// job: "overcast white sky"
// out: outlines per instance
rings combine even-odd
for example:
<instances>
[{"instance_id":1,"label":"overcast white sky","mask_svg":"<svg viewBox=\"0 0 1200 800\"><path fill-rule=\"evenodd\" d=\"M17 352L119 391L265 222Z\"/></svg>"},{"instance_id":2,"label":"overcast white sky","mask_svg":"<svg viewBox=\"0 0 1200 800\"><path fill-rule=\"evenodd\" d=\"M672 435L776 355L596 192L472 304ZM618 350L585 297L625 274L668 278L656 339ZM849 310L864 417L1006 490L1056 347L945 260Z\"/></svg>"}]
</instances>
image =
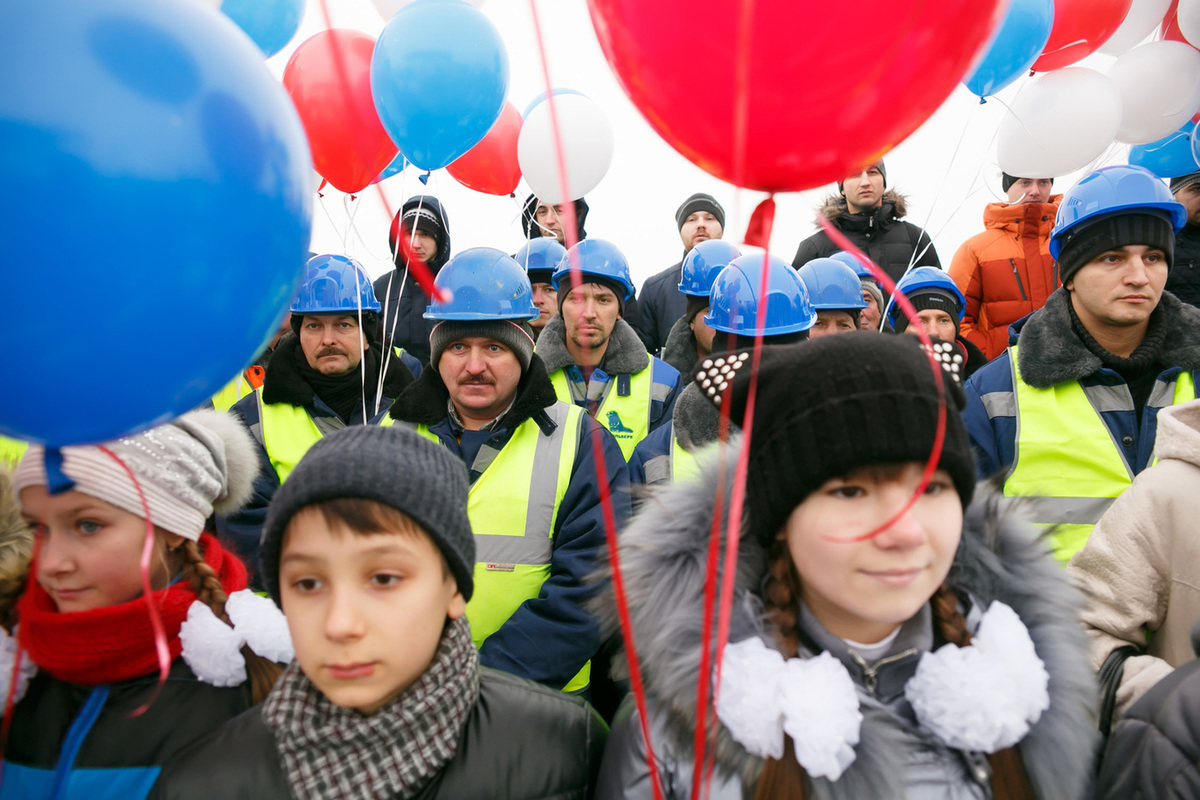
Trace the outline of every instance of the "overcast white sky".
<instances>
[{"instance_id":1,"label":"overcast white sky","mask_svg":"<svg viewBox=\"0 0 1200 800\"><path fill-rule=\"evenodd\" d=\"M737 189L692 165L656 135L618 86L596 40L585 0L537 0L553 85L578 89L596 100L607 112L615 130L615 157L605 180L586 197L592 209L587 222L588 236L613 240L628 256L636 285L679 259L682 249L672 215L679 204L694 191L708 191L727 208L726 238L740 244L751 210L766 195ZM945 267L963 240L982 229L983 206L1001 198L994 134L1005 112L1000 101L1010 102L1027 78L1023 78L983 106L961 85L929 121L886 157L890 187L909 196L909 220L928 229ZM493 246L513 253L523 241L519 223L520 203L529 191L522 182L516 199L486 195L462 187L443 170L432 173L428 186L423 188L412 168L383 182L392 209L408 197L426 190L440 198L449 213L454 253L471 246ZM386 238L389 221L373 189L351 204L343 194L327 186L314 208L314 251L344 253L360 260L374 278L391 267ZM546 87L536 43L529 0L488 0L481 9L498 28L508 50L511 72L509 99L519 111ZM832 186L776 196L778 207L770 251L790 262L800 240L813 233L814 210ZM328 0L333 25L377 35L384 23L369 0ZM279 77L294 47L324 27L318 0L308 0L306 19L290 46L267 62ZM1104 71L1114 59L1097 54L1081 63ZM1103 163L1125 162L1128 146L1113 147ZM1056 191L1063 191L1081 176L1077 174L1058 179ZM702 66L698 65L698 102L703 102Z\"/></svg>"}]
</instances>

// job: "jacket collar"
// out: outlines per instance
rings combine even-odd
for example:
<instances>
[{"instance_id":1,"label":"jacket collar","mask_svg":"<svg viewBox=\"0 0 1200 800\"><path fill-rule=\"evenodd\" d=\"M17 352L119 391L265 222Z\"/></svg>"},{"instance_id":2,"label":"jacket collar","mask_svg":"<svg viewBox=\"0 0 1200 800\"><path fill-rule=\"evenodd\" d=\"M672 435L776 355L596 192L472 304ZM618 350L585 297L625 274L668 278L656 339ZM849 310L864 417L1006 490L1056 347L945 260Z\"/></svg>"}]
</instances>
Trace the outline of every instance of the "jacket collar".
<instances>
[{"instance_id":1,"label":"jacket collar","mask_svg":"<svg viewBox=\"0 0 1200 800\"><path fill-rule=\"evenodd\" d=\"M1015 235L1035 231L1039 237L1048 238L1054 226L1058 208L1062 198L1061 194L1051 196L1047 203L1013 204L1002 202L988 204L985 208L983 218L986 229L1005 230Z\"/></svg>"},{"instance_id":2,"label":"jacket collar","mask_svg":"<svg viewBox=\"0 0 1200 800\"><path fill-rule=\"evenodd\" d=\"M623 319L618 319L612 333L600 367L610 375L635 374L645 369L650 364L650 357L640 339L629 324ZM546 371L550 374L576 363L565 344L565 326L561 315L555 315L544 327L538 338L535 350L545 365Z\"/></svg>"},{"instance_id":3,"label":"jacket collar","mask_svg":"<svg viewBox=\"0 0 1200 800\"><path fill-rule=\"evenodd\" d=\"M314 390L304 379L296 363L297 352L300 348L298 336L292 331L281 338L265 369L262 398L265 403L281 403L298 406L314 406ZM383 395L387 398L396 398L413 380L412 374L397 356L393 354L388 360L387 370L383 385ZM369 397L373 397L378 376L367 375L366 381ZM379 342L370 342L371 348L381 348Z\"/></svg>"},{"instance_id":4,"label":"jacket collar","mask_svg":"<svg viewBox=\"0 0 1200 800\"><path fill-rule=\"evenodd\" d=\"M707 398L696 383L692 380L678 395L672 417L673 434L683 448L690 453L695 452L719 438L719 411ZM731 430L735 427L731 422Z\"/></svg>"},{"instance_id":5,"label":"jacket collar","mask_svg":"<svg viewBox=\"0 0 1200 800\"><path fill-rule=\"evenodd\" d=\"M886 225L894 219L900 219L907 215L907 198L892 189L886 189L882 197L881 205L872 211L853 214L849 212L845 197L840 194L833 194L826 197L818 213L832 221L859 223L864 228L871 219L877 225Z\"/></svg>"},{"instance_id":6,"label":"jacket collar","mask_svg":"<svg viewBox=\"0 0 1200 800\"><path fill-rule=\"evenodd\" d=\"M681 316L671 328L660 356L661 360L674 367L688 380L693 367L698 361L697 355L696 340L688 321Z\"/></svg>"}]
</instances>

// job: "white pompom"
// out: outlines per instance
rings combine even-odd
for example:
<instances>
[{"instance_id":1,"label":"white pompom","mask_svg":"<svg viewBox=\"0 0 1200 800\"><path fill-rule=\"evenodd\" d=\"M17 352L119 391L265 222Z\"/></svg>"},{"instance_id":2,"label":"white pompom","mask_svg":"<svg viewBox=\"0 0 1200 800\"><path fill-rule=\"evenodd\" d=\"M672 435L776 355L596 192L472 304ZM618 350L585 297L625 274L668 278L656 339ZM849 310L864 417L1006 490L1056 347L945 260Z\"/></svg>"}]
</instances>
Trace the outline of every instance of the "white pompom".
<instances>
[{"instance_id":1,"label":"white pompom","mask_svg":"<svg viewBox=\"0 0 1200 800\"><path fill-rule=\"evenodd\" d=\"M179 636L182 643L182 657L199 680L214 686L223 687L238 686L247 680L245 662L240 650L244 643L242 636L215 616L211 608L197 599L189 608L187 618L181 625Z\"/></svg>"},{"instance_id":2,"label":"white pompom","mask_svg":"<svg viewBox=\"0 0 1200 800\"><path fill-rule=\"evenodd\" d=\"M844 665L828 652L807 660L789 659L786 665L786 678L783 684L782 702L784 717L783 729L792 737L797 760L811 776L836 781L855 759L854 747L859 741L862 719L856 687Z\"/></svg>"},{"instance_id":3,"label":"white pompom","mask_svg":"<svg viewBox=\"0 0 1200 800\"><path fill-rule=\"evenodd\" d=\"M229 595L225 608L238 633L256 654L278 663L290 663L295 655L286 619L274 602L249 590L243 590Z\"/></svg>"},{"instance_id":4,"label":"white pompom","mask_svg":"<svg viewBox=\"0 0 1200 800\"><path fill-rule=\"evenodd\" d=\"M724 647L722 663L722 679L717 705L717 715L733 737L750 753L761 758L780 758L784 752L782 712L779 701L779 684L784 674L784 660L778 652L769 648L756 636Z\"/></svg>"},{"instance_id":5,"label":"white pompom","mask_svg":"<svg viewBox=\"0 0 1200 800\"><path fill-rule=\"evenodd\" d=\"M17 656L17 641L15 636L10 635L4 628L0 626L0 698L5 698L12 678L14 663ZM20 701L26 692L29 682L37 672L37 667L25 652L21 652L20 665L17 670L15 691L13 699L14 703ZM4 699L0 699L0 704L4 703ZM0 711L0 717L4 712Z\"/></svg>"}]
</instances>

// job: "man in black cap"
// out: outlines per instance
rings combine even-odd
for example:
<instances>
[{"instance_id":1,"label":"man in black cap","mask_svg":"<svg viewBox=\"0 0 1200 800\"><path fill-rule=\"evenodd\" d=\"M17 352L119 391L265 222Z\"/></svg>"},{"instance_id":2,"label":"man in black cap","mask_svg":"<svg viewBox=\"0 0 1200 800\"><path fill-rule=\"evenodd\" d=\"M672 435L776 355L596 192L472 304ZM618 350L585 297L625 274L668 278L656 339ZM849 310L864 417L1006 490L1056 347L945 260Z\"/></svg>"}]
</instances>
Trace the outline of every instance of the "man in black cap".
<instances>
[{"instance_id":1,"label":"man in black cap","mask_svg":"<svg viewBox=\"0 0 1200 800\"><path fill-rule=\"evenodd\" d=\"M419 258L434 276L449 259L451 244L447 215L437 198L429 195L418 195L407 200L392 220L389 236L389 243L396 268L377 279L372 286L382 306L381 316L385 325L385 340L393 346L401 347L424 365L430 360L429 337L432 327L423 317L430 298L421 290L410 269L399 240L402 234L414 257Z\"/></svg>"},{"instance_id":2,"label":"man in black cap","mask_svg":"<svg viewBox=\"0 0 1200 800\"><path fill-rule=\"evenodd\" d=\"M1176 236L1174 260L1165 288L1184 302L1200 307L1200 171L1171 179L1170 188L1176 200L1187 209L1187 224Z\"/></svg>"},{"instance_id":3,"label":"man in black cap","mask_svg":"<svg viewBox=\"0 0 1200 800\"><path fill-rule=\"evenodd\" d=\"M722 238L725 219L724 209L712 196L704 193L695 193L685 200L675 213L675 219L684 250L680 261L646 280L638 304L638 319L630 321L650 354L656 354L665 343L674 324L685 313L686 299L678 288L681 276L682 260L695 245L702 241Z\"/></svg>"}]
</instances>

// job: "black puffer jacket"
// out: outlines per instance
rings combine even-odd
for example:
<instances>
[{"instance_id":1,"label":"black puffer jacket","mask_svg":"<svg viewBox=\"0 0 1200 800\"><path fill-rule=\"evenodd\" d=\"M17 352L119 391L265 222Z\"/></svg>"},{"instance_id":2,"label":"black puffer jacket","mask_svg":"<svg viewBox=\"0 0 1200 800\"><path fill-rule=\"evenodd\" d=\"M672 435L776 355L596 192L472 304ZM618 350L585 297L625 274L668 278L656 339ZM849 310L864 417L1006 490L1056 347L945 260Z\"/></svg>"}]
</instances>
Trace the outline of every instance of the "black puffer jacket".
<instances>
[{"instance_id":1,"label":"black puffer jacket","mask_svg":"<svg viewBox=\"0 0 1200 800\"><path fill-rule=\"evenodd\" d=\"M1176 237L1173 262L1165 288L1184 302L1200 308L1200 225L1188 224Z\"/></svg>"},{"instance_id":2,"label":"black puffer jacket","mask_svg":"<svg viewBox=\"0 0 1200 800\"><path fill-rule=\"evenodd\" d=\"M919 227L902 219L907 213L906 198L892 190L887 190L879 207L867 212L849 213L844 196L838 195L828 197L819 212L844 233L851 242L861 249L896 282L903 276L915 252L917 256L913 266L941 266L936 252L927 233ZM798 269L815 258L831 256L841 250L824 231L820 230L800 243L792 266Z\"/></svg>"},{"instance_id":3,"label":"black puffer jacket","mask_svg":"<svg viewBox=\"0 0 1200 800\"><path fill-rule=\"evenodd\" d=\"M584 800L591 797L608 732L599 716L581 700L507 674L481 668L480 695L462 731L456 755L417 796L418 800L485 798L512 798L516 800ZM258 709L251 709L193 747L162 773L155 796L167 800L209 800L216 798L267 800L287 800L291 795L280 765L273 732L266 726Z\"/></svg>"},{"instance_id":4,"label":"black puffer jacket","mask_svg":"<svg viewBox=\"0 0 1200 800\"><path fill-rule=\"evenodd\" d=\"M401 347L418 359L423 367L428 364L430 357L429 336L434 323L422 318L430 299L419 286L410 270L406 272L401 251L393 246L393 257L398 268L384 274L373 283L374 294L381 305L381 316L384 321L387 341L393 346ZM451 250L450 230L447 215L437 198L426 195L411 198L400 208L399 216L419 205L439 217L445 234L436 254L426 266L435 276L449 259Z\"/></svg>"}]
</instances>

